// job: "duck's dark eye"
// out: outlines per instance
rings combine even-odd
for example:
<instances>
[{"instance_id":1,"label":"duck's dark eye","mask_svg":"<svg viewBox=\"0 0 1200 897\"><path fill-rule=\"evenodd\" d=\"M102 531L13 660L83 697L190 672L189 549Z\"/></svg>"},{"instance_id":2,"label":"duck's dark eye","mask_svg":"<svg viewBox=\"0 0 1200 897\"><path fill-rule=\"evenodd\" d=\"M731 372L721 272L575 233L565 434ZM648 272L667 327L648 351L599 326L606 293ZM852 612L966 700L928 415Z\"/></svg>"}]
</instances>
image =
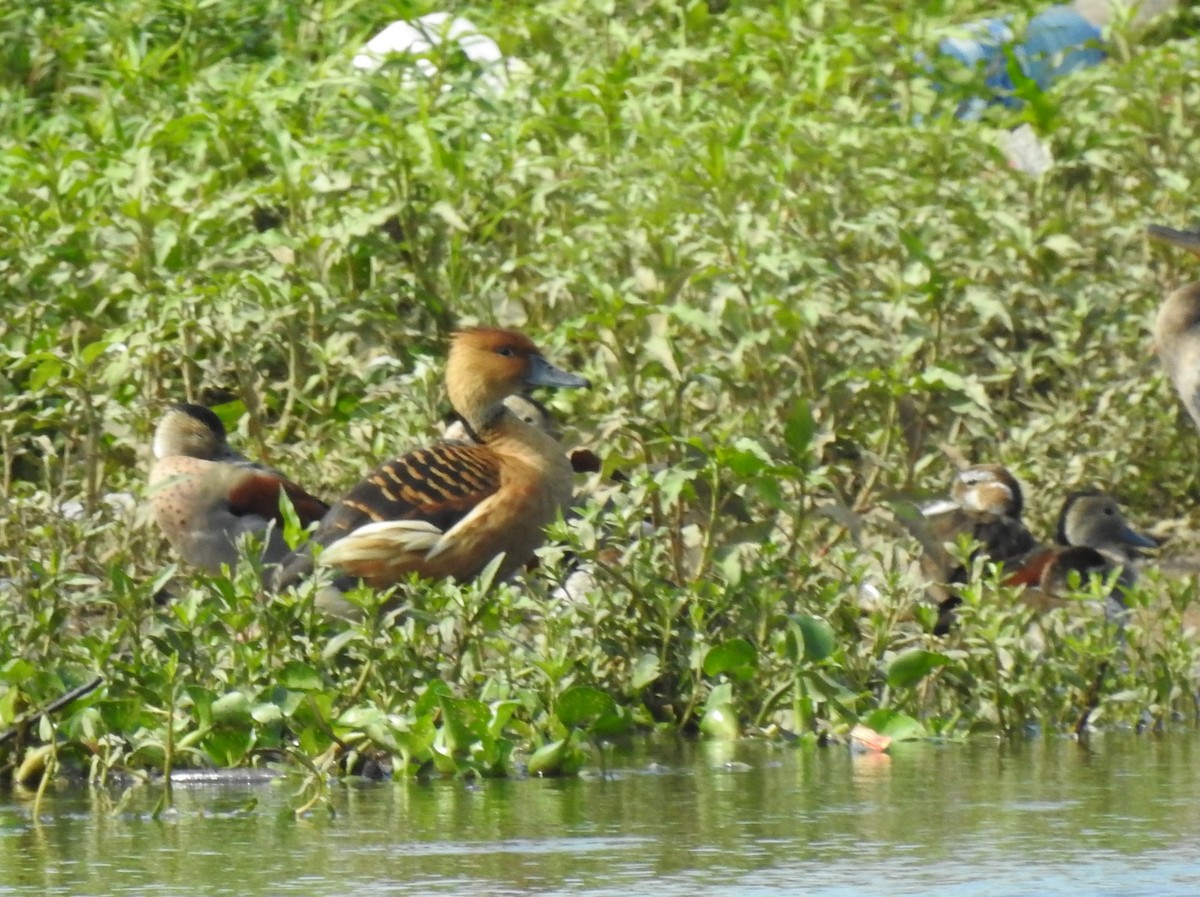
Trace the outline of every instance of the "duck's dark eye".
<instances>
[{"instance_id":1,"label":"duck's dark eye","mask_svg":"<svg viewBox=\"0 0 1200 897\"><path fill-rule=\"evenodd\" d=\"M498 354L505 357L512 357L515 353L513 349L509 347L504 347L496 350Z\"/></svg>"}]
</instances>

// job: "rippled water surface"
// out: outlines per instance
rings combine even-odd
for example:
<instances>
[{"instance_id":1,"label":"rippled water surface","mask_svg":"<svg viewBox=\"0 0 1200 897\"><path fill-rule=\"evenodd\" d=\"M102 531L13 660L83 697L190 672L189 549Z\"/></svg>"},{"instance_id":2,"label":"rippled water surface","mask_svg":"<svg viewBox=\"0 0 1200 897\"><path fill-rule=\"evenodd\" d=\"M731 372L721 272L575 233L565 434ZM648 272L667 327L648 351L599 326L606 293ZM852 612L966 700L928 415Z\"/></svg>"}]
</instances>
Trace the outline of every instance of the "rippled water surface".
<instances>
[{"instance_id":1,"label":"rippled water surface","mask_svg":"<svg viewBox=\"0 0 1200 897\"><path fill-rule=\"evenodd\" d=\"M843 749L801 750L758 744L648 744L611 755L611 773L576 780L357 784L335 787L333 815L322 812L297 821L288 812L296 781L177 787L175 810L154 821L157 787L120 792L65 790L48 796L36 821L30 801L0 794L0 895L372 895L477 894L668 895L717 894L1196 895L1200 892L1200 743L1194 735L1155 738L1108 734L1084 749L1065 739L1016 744L900 744L890 757L853 758Z\"/></svg>"}]
</instances>

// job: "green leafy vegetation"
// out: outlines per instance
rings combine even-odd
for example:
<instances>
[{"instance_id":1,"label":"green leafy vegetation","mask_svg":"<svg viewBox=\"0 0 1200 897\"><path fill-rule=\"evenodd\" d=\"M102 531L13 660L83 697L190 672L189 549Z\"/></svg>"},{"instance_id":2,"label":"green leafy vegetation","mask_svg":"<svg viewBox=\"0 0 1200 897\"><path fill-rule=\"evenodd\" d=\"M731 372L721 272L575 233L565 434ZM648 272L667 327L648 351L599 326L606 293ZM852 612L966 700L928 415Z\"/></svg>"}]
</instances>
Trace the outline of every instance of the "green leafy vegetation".
<instances>
[{"instance_id":1,"label":"green leafy vegetation","mask_svg":"<svg viewBox=\"0 0 1200 897\"><path fill-rule=\"evenodd\" d=\"M1116 488L1132 521L1155 522L1185 554L1197 532L1197 439L1148 350L1148 322L1165 288L1191 277L1184 260L1142 242L1145 222L1187 224L1199 178L1200 49L1177 18L1149 32L1115 34L1113 60L1063 81L1017 112L994 108L975 124L948 115L971 86L960 78L936 92L914 58L941 29L990 11L975 3L936 4L923 13L892 4L541 1L456 7L530 68L503 96L490 95L470 61L436 50L437 77L406 81L404 59L363 75L349 58L386 21L429 11L422 3L13 3L0 11L0 283L0 441L4 511L0 518L0 727L0 768L30 784L57 768L94 774L290 760L310 777L305 800L319 801L327 773L488 775L571 772L602 761L603 740L654 727L719 736L784 731L812 741L864 721L898 737L1195 721L1194 583L1151 573L1133 592L1134 620L1118 633L1095 599L1037 617L988 577L968 588L954 632L940 639L896 509L943 491L953 468L940 446L1010 466L1027 486L1030 523L1046 536L1066 490L1094 483ZM249 560L229 579L174 570L164 541L122 495L143 496L151 428L172 401L214 404L240 447L333 499L382 459L435 437L445 408L439 376L445 336L459 323L519 325L555 360L598 384L591 392L551 398L571 442L596 449L605 471L583 482L579 518L556 528L538 569L514 584L413 583L390 596L351 595L369 611L361 624L324 617L309 588L268 599ZM1037 179L1012 171L995 145L1002 130L1030 121L1058 161ZM37 711L99 674L105 684L53 715Z\"/></svg>"}]
</instances>

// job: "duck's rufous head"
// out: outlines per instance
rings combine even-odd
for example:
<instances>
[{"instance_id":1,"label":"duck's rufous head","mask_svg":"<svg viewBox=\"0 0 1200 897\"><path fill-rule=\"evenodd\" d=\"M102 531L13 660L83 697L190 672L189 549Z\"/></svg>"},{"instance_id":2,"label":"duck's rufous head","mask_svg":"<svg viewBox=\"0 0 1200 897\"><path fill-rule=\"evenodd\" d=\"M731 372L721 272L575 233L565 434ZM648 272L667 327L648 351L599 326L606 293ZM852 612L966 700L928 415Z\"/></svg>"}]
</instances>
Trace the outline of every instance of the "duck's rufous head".
<instances>
[{"instance_id":1,"label":"duck's rufous head","mask_svg":"<svg viewBox=\"0 0 1200 897\"><path fill-rule=\"evenodd\" d=\"M473 424L483 420L508 397L535 387L566 388L583 388L591 385L586 379L562 370L549 362L528 337L518 331L495 328L470 328L453 334L446 370L446 382L451 404L459 414Z\"/></svg>"}]
</instances>

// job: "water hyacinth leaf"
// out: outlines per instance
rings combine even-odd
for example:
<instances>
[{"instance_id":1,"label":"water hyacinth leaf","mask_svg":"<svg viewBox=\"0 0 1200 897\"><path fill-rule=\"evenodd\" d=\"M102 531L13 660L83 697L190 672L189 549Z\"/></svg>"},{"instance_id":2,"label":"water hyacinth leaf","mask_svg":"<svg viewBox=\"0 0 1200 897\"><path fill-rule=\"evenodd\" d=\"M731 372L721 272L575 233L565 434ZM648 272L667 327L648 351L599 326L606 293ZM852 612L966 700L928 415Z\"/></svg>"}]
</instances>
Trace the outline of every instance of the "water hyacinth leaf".
<instances>
[{"instance_id":1,"label":"water hyacinth leaf","mask_svg":"<svg viewBox=\"0 0 1200 897\"><path fill-rule=\"evenodd\" d=\"M520 702L512 700L494 702L491 706L492 717L488 730L493 737L499 737L507 726L512 717L521 706Z\"/></svg>"},{"instance_id":2,"label":"water hyacinth leaf","mask_svg":"<svg viewBox=\"0 0 1200 897\"><path fill-rule=\"evenodd\" d=\"M255 743L255 733L251 727L220 727L207 732L201 743L201 747L208 756L212 763L220 767L239 766Z\"/></svg>"},{"instance_id":3,"label":"water hyacinth leaf","mask_svg":"<svg viewBox=\"0 0 1200 897\"><path fill-rule=\"evenodd\" d=\"M529 759L529 776L557 775L559 769L562 769L563 762L570 739L558 739L538 748Z\"/></svg>"},{"instance_id":4,"label":"water hyacinth leaf","mask_svg":"<svg viewBox=\"0 0 1200 897\"><path fill-rule=\"evenodd\" d=\"M586 728L589 723L603 716L614 714L616 710L616 704L610 695L590 686L575 686L565 691L559 698L556 705L556 714L560 722L568 728Z\"/></svg>"},{"instance_id":5,"label":"water hyacinth leaf","mask_svg":"<svg viewBox=\"0 0 1200 897\"><path fill-rule=\"evenodd\" d=\"M377 707L369 705L361 705L349 708L338 716L334 724L337 728L345 731L360 730L372 725L378 725L386 720L384 713Z\"/></svg>"},{"instance_id":6,"label":"water hyacinth leaf","mask_svg":"<svg viewBox=\"0 0 1200 897\"><path fill-rule=\"evenodd\" d=\"M386 717L381 714L378 718L369 722L363 727L363 731L373 743L393 753L401 753L401 746L394 736L394 732Z\"/></svg>"},{"instance_id":7,"label":"water hyacinth leaf","mask_svg":"<svg viewBox=\"0 0 1200 897\"><path fill-rule=\"evenodd\" d=\"M212 708L217 699L216 693L209 689L194 685L188 685L184 691L191 702L194 714L200 726L204 727L212 725L213 719Z\"/></svg>"},{"instance_id":8,"label":"water hyacinth leaf","mask_svg":"<svg viewBox=\"0 0 1200 897\"><path fill-rule=\"evenodd\" d=\"M890 688L901 688L913 686L934 670L951 663L951 658L942 653L913 648L896 655L887 666L887 682Z\"/></svg>"},{"instance_id":9,"label":"water hyacinth leaf","mask_svg":"<svg viewBox=\"0 0 1200 897\"><path fill-rule=\"evenodd\" d=\"M414 715L421 716L431 713L438 708L443 697L452 697L453 693L449 686L443 680L435 679L429 683L421 694L413 708Z\"/></svg>"},{"instance_id":10,"label":"water hyacinth leaf","mask_svg":"<svg viewBox=\"0 0 1200 897\"><path fill-rule=\"evenodd\" d=\"M803 659L815 662L824 660L833 654L837 647L835 633L830 625L817 617L805 614L791 614L788 619L797 648L803 648Z\"/></svg>"},{"instance_id":11,"label":"water hyacinth leaf","mask_svg":"<svg viewBox=\"0 0 1200 897\"><path fill-rule=\"evenodd\" d=\"M224 695L213 702L211 706L212 719L215 724L243 725L251 722L251 704L246 694L238 689Z\"/></svg>"},{"instance_id":12,"label":"water hyacinth leaf","mask_svg":"<svg viewBox=\"0 0 1200 897\"><path fill-rule=\"evenodd\" d=\"M498 738L476 743L470 759L474 770L484 777L495 778L504 777L508 771L507 765L512 751L512 744L508 739Z\"/></svg>"},{"instance_id":13,"label":"water hyacinth leaf","mask_svg":"<svg viewBox=\"0 0 1200 897\"><path fill-rule=\"evenodd\" d=\"M805 669L802 674L803 680L812 694L819 697L826 702L845 719L852 721L856 716L847 705L857 697L856 693L847 688L844 684L832 678L821 669L813 667Z\"/></svg>"},{"instance_id":14,"label":"water hyacinth leaf","mask_svg":"<svg viewBox=\"0 0 1200 897\"><path fill-rule=\"evenodd\" d=\"M756 648L745 639L735 638L709 649L704 658L703 669L705 675L713 677L723 674L728 674L740 680L746 680L754 676L758 658Z\"/></svg>"},{"instance_id":15,"label":"water hyacinth leaf","mask_svg":"<svg viewBox=\"0 0 1200 897\"><path fill-rule=\"evenodd\" d=\"M423 761L428 759L438 733L432 715L428 715L407 722L405 726L401 728L393 727L393 735L398 751L410 762L414 760Z\"/></svg>"},{"instance_id":16,"label":"water hyacinth leaf","mask_svg":"<svg viewBox=\"0 0 1200 897\"><path fill-rule=\"evenodd\" d=\"M632 714L628 707L614 705L612 712L603 714L597 718L590 728L590 734L595 737L613 737L626 734L633 729L633 721Z\"/></svg>"},{"instance_id":17,"label":"water hyacinth leaf","mask_svg":"<svg viewBox=\"0 0 1200 897\"><path fill-rule=\"evenodd\" d=\"M149 722L149 717L144 711L144 702L128 699L111 699L98 702L95 706L99 709L104 723L110 730L119 731L134 731L141 726Z\"/></svg>"},{"instance_id":18,"label":"water hyacinth leaf","mask_svg":"<svg viewBox=\"0 0 1200 897\"><path fill-rule=\"evenodd\" d=\"M723 681L709 692L705 705L708 708L724 704L732 703L733 699L733 691L732 684L727 681Z\"/></svg>"},{"instance_id":19,"label":"water hyacinth leaf","mask_svg":"<svg viewBox=\"0 0 1200 897\"><path fill-rule=\"evenodd\" d=\"M0 694L0 725L7 726L16 720L18 715L18 700L21 696L21 691L16 688L11 688Z\"/></svg>"},{"instance_id":20,"label":"water hyacinth leaf","mask_svg":"<svg viewBox=\"0 0 1200 897\"><path fill-rule=\"evenodd\" d=\"M277 686L271 691L271 700L279 709L284 718L291 718L300 706L308 697L305 693L293 691Z\"/></svg>"},{"instance_id":21,"label":"water hyacinth leaf","mask_svg":"<svg viewBox=\"0 0 1200 897\"><path fill-rule=\"evenodd\" d=\"M700 721L700 729L702 733L709 737L721 740L734 740L739 737L740 731L736 710L732 702L724 702L707 707Z\"/></svg>"},{"instance_id":22,"label":"water hyacinth leaf","mask_svg":"<svg viewBox=\"0 0 1200 897\"><path fill-rule=\"evenodd\" d=\"M573 739L569 736L544 745L534 752L528 762L528 772L532 775L548 777L575 775L581 767L583 758L582 751L573 745Z\"/></svg>"},{"instance_id":23,"label":"water hyacinth leaf","mask_svg":"<svg viewBox=\"0 0 1200 897\"><path fill-rule=\"evenodd\" d=\"M487 705L480 701L442 696L439 701L442 711L444 724L443 728L449 749L453 751L467 750L471 744L488 738L488 724L492 715Z\"/></svg>"},{"instance_id":24,"label":"water hyacinth leaf","mask_svg":"<svg viewBox=\"0 0 1200 897\"><path fill-rule=\"evenodd\" d=\"M251 709L251 715L255 722L261 725L269 725L280 722L285 718L281 708L277 704L270 702L261 702L253 705Z\"/></svg>"},{"instance_id":25,"label":"water hyacinth leaf","mask_svg":"<svg viewBox=\"0 0 1200 897\"><path fill-rule=\"evenodd\" d=\"M440 775L456 775L460 770L459 757L465 754L465 750L461 751L456 750L450 743L450 739L446 727L442 726L436 730L435 738L431 747L430 760Z\"/></svg>"},{"instance_id":26,"label":"water hyacinth leaf","mask_svg":"<svg viewBox=\"0 0 1200 897\"><path fill-rule=\"evenodd\" d=\"M863 722L867 726L882 735L886 735L896 741L916 740L926 737L927 732L924 726L917 720L903 713L885 708L880 708L867 716Z\"/></svg>"}]
</instances>

